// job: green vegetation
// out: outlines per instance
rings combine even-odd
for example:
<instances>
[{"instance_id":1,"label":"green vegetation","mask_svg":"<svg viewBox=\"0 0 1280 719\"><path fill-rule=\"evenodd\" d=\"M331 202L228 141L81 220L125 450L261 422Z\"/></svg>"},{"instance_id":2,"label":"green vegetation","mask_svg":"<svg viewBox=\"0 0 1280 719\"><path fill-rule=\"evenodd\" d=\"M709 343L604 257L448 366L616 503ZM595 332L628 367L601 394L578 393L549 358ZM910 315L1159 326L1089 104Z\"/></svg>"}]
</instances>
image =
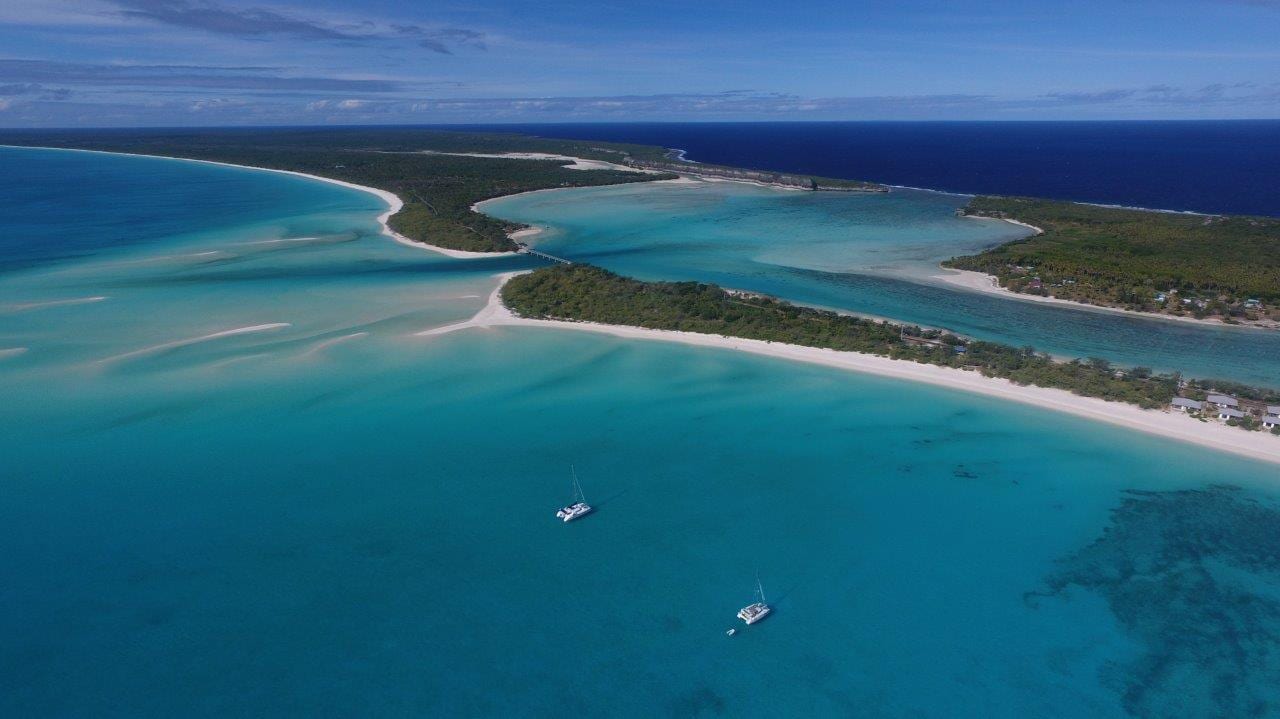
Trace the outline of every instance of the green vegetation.
<instances>
[{"instance_id":1,"label":"green vegetation","mask_svg":"<svg viewBox=\"0 0 1280 719\"><path fill-rule=\"evenodd\" d=\"M1144 311L1203 317L1216 316L1228 321L1256 321L1280 316L1280 218L1205 216L1098 207L1074 203L1022 198L977 197L963 210L967 215L1017 220L1043 229L1040 235L1009 242L976 255L952 258L944 266L996 275L1001 285L1014 291L1052 296L1068 300Z\"/></svg>"},{"instance_id":2,"label":"green vegetation","mask_svg":"<svg viewBox=\"0 0 1280 719\"><path fill-rule=\"evenodd\" d=\"M406 204L388 223L393 229L411 239L454 249L487 252L514 250L516 246L507 234L522 227L472 211L472 205L482 200L532 190L603 185L669 179L675 175L609 170L573 170L563 167L568 161L484 158L431 154L421 152L537 152L620 162L632 157L659 158L666 152L661 148L638 145L554 140L515 135L448 132L416 129L381 128L377 129L293 129L54 132L11 131L0 138L2 144L70 147L210 160L306 173L386 190L397 194Z\"/></svg>"},{"instance_id":3,"label":"green vegetation","mask_svg":"<svg viewBox=\"0 0 1280 719\"><path fill-rule=\"evenodd\" d=\"M1210 393L1224 394L1271 405L1280 404L1280 390L1254 387L1233 381L1216 379L1204 379L1200 380L1189 380L1189 386L1184 394L1194 399L1202 399Z\"/></svg>"},{"instance_id":4,"label":"green vegetation","mask_svg":"<svg viewBox=\"0 0 1280 719\"><path fill-rule=\"evenodd\" d=\"M1061 362L1027 348L964 339L944 332L869 320L791 304L770 298L727 291L714 285L691 282L642 282L586 265L560 265L513 278L503 290L504 303L521 316L543 319L561 319L713 334L865 353L942 366L977 370L986 376L1007 378L1016 383L1065 389L1077 394L1153 408L1166 406L1178 390L1179 376L1155 375L1143 369L1119 372L1104 360L1096 359Z\"/></svg>"},{"instance_id":5,"label":"green vegetation","mask_svg":"<svg viewBox=\"0 0 1280 719\"><path fill-rule=\"evenodd\" d=\"M391 191L406 205L388 221L393 230L411 239L453 249L486 252L510 251L518 247L507 235L523 226L498 220L471 210L476 202L532 190L605 185L670 179L685 166L670 161L665 148L637 144L551 139L516 134L459 132L416 128L345 128L289 129L256 128L250 129L46 131L13 130L0 134L0 144L65 147L191 158L301 172ZM884 189L865 183L713 166L719 176L820 189ZM471 157L437 153L501 154L516 152L554 154L659 170L647 173L618 170L569 170L569 161Z\"/></svg>"}]
</instances>

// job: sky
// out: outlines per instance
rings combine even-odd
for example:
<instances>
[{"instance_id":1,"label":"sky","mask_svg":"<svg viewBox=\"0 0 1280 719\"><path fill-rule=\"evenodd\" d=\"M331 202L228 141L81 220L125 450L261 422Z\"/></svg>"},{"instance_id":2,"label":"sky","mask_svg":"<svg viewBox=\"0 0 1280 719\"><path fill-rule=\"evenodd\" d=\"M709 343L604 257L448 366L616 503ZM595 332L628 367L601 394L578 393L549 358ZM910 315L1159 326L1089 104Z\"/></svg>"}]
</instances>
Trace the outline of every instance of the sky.
<instances>
[{"instance_id":1,"label":"sky","mask_svg":"<svg viewBox=\"0 0 1280 719\"><path fill-rule=\"evenodd\" d=\"M0 127L58 127L788 120L1004 120L1280 118L1280 0L1111 0L1103 2L856 0L779 2L758 0L540 1L496 0L421 2L370 0L0 0Z\"/></svg>"}]
</instances>

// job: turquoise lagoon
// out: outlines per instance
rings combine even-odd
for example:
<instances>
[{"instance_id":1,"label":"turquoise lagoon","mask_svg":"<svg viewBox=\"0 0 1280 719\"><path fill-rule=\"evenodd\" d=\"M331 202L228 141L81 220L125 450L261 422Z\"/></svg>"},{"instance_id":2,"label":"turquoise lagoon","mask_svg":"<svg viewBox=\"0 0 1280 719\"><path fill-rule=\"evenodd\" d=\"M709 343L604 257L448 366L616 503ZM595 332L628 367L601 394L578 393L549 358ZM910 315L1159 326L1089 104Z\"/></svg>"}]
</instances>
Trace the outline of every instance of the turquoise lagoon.
<instances>
[{"instance_id":1,"label":"turquoise lagoon","mask_svg":"<svg viewBox=\"0 0 1280 719\"><path fill-rule=\"evenodd\" d=\"M1027 235L1025 229L1003 222L957 217L953 212L967 201L967 196L901 189L886 195L781 191L737 183L699 182L596 188L573 193L551 192L531 193L484 203L486 212L511 220L541 225L549 231L535 241L547 251L648 279L699 280L776 295L798 302L947 329L973 337L1021 346L1029 344L1063 358L1104 357L1121 364L1273 386L1280 385L1280 332L1125 316L1095 309L1063 308L955 289L931 278L943 272L938 261Z\"/></svg>"},{"instance_id":2,"label":"turquoise lagoon","mask_svg":"<svg viewBox=\"0 0 1280 719\"><path fill-rule=\"evenodd\" d=\"M503 328L415 338L414 331L466 318L482 305L498 272L532 265L523 257L460 262L396 244L376 233L380 201L359 192L278 174L142 158L0 149L2 241L13 263L0 277L0 349L27 351L0 355L0 715L9 716L778 716L1196 716L1276 713L1280 602L1280 521L1275 468L990 398L721 351L533 328ZM758 571L776 615L727 638L736 610L750 601ZM571 462L598 513L568 526L552 516L569 495ZM776 262L814 264L823 253L802 246L794 262L777 246ZM992 227L973 222L962 242L986 242ZM68 185L94 203L83 207L61 200Z\"/></svg>"}]
</instances>

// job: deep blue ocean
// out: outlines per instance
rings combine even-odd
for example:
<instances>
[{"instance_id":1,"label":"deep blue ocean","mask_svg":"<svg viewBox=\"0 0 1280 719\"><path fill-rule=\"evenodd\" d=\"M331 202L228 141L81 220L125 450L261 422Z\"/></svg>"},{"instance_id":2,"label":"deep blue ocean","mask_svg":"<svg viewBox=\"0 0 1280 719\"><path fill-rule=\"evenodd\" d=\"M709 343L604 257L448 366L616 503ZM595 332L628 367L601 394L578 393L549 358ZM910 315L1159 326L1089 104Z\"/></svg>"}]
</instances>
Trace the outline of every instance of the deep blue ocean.
<instances>
[{"instance_id":1,"label":"deep blue ocean","mask_svg":"<svg viewBox=\"0 0 1280 719\"><path fill-rule=\"evenodd\" d=\"M689 160L769 170L812 174L963 193L1032 196L1163 209L1235 214L1280 215L1280 120L1259 121L974 122L631 123L492 125L468 127L554 137L642 143L686 150Z\"/></svg>"}]
</instances>

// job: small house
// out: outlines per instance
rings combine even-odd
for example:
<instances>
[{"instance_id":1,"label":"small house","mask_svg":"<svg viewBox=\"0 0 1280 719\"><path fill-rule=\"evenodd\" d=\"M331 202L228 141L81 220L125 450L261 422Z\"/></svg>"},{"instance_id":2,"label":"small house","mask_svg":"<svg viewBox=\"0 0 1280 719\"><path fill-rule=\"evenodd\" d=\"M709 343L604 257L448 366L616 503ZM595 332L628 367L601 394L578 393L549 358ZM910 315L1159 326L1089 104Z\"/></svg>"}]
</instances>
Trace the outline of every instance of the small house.
<instances>
[{"instance_id":1,"label":"small house","mask_svg":"<svg viewBox=\"0 0 1280 719\"><path fill-rule=\"evenodd\" d=\"M1220 407L1218 411L1218 418L1225 421L1232 419L1243 419L1246 415L1240 410L1229 407Z\"/></svg>"},{"instance_id":2,"label":"small house","mask_svg":"<svg viewBox=\"0 0 1280 719\"><path fill-rule=\"evenodd\" d=\"M1239 409L1239 403L1237 399L1228 395L1210 394L1207 398L1206 402L1221 408L1230 408Z\"/></svg>"},{"instance_id":3,"label":"small house","mask_svg":"<svg viewBox=\"0 0 1280 719\"><path fill-rule=\"evenodd\" d=\"M1171 403L1171 407L1176 410L1181 412L1200 411L1203 407L1203 403L1199 401L1182 397L1174 397Z\"/></svg>"}]
</instances>

